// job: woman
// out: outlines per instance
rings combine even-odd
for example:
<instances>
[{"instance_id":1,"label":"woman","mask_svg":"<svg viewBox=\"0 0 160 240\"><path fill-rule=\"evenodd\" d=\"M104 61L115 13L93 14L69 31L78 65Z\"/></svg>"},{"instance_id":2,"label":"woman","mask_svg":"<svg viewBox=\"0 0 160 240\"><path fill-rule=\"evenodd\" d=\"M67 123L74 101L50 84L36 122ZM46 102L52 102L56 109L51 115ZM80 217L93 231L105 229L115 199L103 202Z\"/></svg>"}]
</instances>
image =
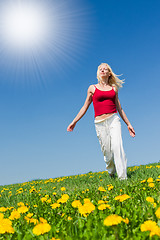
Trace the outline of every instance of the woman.
<instances>
[{"instance_id":1,"label":"woman","mask_svg":"<svg viewBox=\"0 0 160 240\"><path fill-rule=\"evenodd\" d=\"M135 136L135 132L133 128L121 106L120 102L118 98L118 91L121 86L122 88L123 81L118 78L113 72L110 66L105 63L103 63L98 66L97 75L98 80L98 84L94 85L90 85L88 89L87 97L83 106L77 115L69 126L68 125L67 131L73 131L74 128L77 122L83 117L91 103L93 100L93 104L95 113L95 127L96 131L101 147L104 156L104 160L106 164L106 169L112 178L116 171L118 176L119 180L127 179L127 160L124 152L121 134L121 126L120 119L117 113L117 110L121 117L126 124L128 128L130 134L133 138Z\"/></svg>"}]
</instances>

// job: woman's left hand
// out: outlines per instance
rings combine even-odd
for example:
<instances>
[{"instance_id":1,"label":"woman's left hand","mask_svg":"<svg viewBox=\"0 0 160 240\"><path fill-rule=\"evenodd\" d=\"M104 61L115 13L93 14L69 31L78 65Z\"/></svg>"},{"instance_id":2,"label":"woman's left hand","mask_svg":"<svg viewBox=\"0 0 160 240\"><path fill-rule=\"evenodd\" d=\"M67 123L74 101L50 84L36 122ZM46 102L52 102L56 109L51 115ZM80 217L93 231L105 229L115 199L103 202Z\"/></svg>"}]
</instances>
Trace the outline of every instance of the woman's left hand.
<instances>
[{"instance_id":1,"label":"woman's left hand","mask_svg":"<svg viewBox=\"0 0 160 240\"><path fill-rule=\"evenodd\" d=\"M130 136L135 137L135 133L134 129L130 123L128 126L127 125L130 135Z\"/></svg>"}]
</instances>

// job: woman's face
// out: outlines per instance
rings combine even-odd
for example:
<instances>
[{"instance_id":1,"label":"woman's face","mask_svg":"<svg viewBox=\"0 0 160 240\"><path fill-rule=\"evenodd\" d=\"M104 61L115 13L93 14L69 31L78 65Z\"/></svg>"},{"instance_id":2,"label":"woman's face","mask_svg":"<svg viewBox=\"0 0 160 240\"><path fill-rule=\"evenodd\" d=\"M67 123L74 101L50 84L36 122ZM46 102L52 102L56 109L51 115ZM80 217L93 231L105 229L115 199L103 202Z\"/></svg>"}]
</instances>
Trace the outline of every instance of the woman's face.
<instances>
[{"instance_id":1,"label":"woman's face","mask_svg":"<svg viewBox=\"0 0 160 240\"><path fill-rule=\"evenodd\" d=\"M110 75L109 69L108 68L106 64L102 64L101 66L100 64L99 71L99 75L101 79L104 79L109 77Z\"/></svg>"}]
</instances>

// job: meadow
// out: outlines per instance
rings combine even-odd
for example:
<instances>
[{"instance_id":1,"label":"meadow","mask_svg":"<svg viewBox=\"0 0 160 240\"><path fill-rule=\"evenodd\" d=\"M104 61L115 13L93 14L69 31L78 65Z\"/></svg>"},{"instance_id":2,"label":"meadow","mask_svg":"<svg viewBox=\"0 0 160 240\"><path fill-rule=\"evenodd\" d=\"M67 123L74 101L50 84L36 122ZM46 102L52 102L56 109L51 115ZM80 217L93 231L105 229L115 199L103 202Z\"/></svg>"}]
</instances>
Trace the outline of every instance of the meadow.
<instances>
[{"instance_id":1,"label":"meadow","mask_svg":"<svg viewBox=\"0 0 160 240\"><path fill-rule=\"evenodd\" d=\"M52 178L45 180L36 180L19 184L0 186L0 239L31 240L29 239L50 240L77 240L81 239L104 240L119 240L160 239L160 162L147 165L134 166L127 169L128 179L120 181L117 177L111 178L106 171L100 172L91 172L84 174L72 176L67 176L56 178Z\"/></svg>"}]
</instances>

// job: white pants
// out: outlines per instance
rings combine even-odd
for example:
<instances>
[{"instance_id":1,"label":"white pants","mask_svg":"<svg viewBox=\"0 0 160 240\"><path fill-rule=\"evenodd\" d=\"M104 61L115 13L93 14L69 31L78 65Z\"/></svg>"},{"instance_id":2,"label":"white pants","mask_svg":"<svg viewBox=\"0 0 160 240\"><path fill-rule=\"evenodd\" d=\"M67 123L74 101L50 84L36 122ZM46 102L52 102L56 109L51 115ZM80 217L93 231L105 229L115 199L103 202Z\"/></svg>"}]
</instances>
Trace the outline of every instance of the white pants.
<instances>
[{"instance_id":1,"label":"white pants","mask_svg":"<svg viewBox=\"0 0 160 240\"><path fill-rule=\"evenodd\" d=\"M121 131L121 126L120 119L117 113L115 113L112 115L104 120L95 120L95 127L97 135L97 136L99 140L104 157L104 160L106 164L106 170L107 170L109 174L113 174L117 171L118 178L122 180L127 178L127 171L126 173L127 165L127 160L124 152L122 140Z\"/></svg>"}]
</instances>

